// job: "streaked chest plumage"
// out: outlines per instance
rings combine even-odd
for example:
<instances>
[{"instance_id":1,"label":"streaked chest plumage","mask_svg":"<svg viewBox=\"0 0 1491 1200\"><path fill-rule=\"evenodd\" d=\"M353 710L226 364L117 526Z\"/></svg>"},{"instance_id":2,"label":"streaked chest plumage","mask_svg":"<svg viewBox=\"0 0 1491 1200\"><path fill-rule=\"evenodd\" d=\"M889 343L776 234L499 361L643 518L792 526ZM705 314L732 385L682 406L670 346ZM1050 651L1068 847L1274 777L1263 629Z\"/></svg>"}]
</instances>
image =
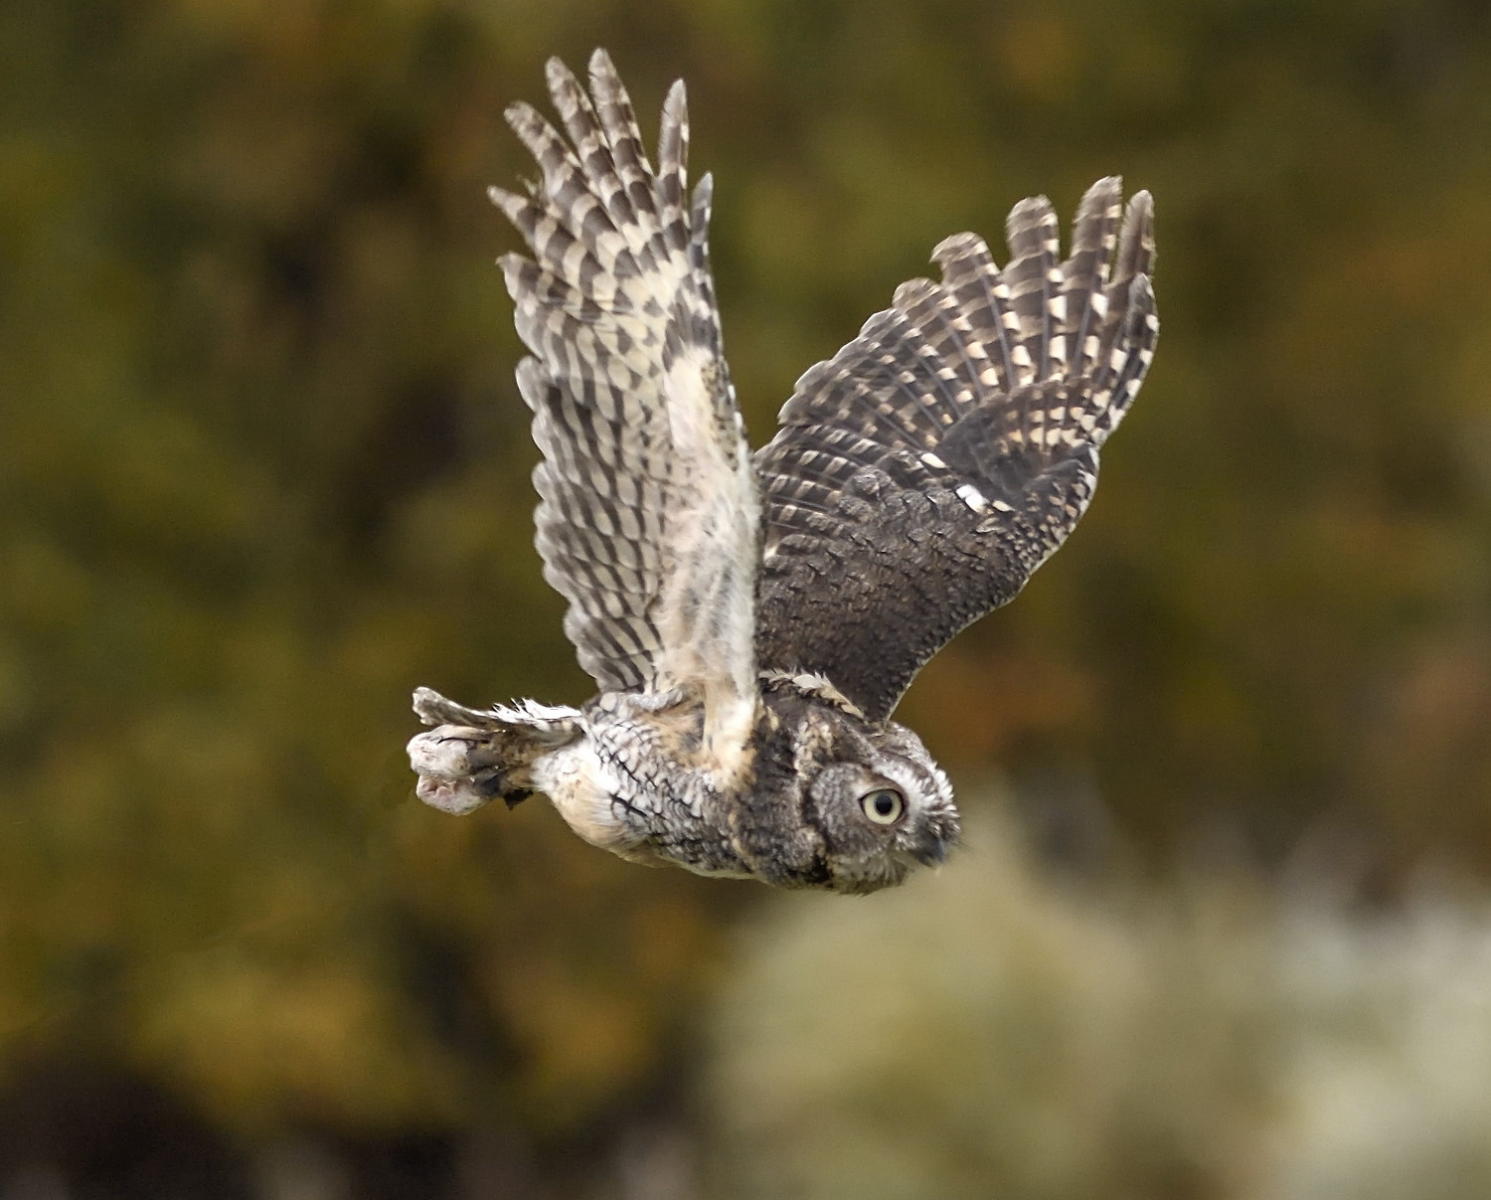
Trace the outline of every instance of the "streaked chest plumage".
<instances>
[{"instance_id":1,"label":"streaked chest plumage","mask_svg":"<svg viewBox=\"0 0 1491 1200\"><path fill-rule=\"evenodd\" d=\"M604 693L583 708L582 736L534 762L534 786L548 794L570 827L583 839L637 862L669 861L703 874L750 875L732 843L727 815L730 797L721 792L700 760L702 709L666 695Z\"/></svg>"}]
</instances>

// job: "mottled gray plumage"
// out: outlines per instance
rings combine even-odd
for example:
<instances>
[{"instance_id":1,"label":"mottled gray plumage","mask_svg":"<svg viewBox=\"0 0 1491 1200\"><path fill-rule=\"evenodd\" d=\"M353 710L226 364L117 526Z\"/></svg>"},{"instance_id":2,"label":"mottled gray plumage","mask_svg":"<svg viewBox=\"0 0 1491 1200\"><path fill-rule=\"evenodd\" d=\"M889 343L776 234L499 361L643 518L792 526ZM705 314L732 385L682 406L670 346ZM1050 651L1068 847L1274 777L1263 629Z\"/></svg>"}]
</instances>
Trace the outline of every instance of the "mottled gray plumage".
<instances>
[{"instance_id":1,"label":"mottled gray plumage","mask_svg":"<svg viewBox=\"0 0 1491 1200\"><path fill-rule=\"evenodd\" d=\"M1121 182L1109 177L1090 188L1079 210L1070 258L1058 262L1056 216L1045 198L1022 201L1007 220L1012 259L1002 272L979 237L965 233L946 239L933 251L944 279L910 281L897 289L892 307L870 317L855 340L802 376L780 416L782 429L756 457L766 496L767 535L758 618L758 655L772 666L824 674L872 719L886 719L919 668L968 623L1012 598L1079 521L1096 487L1099 448L1132 402L1153 352L1158 327L1147 273L1153 256L1150 199L1143 191L1131 201L1120 232Z\"/></svg>"},{"instance_id":2,"label":"mottled gray plumage","mask_svg":"<svg viewBox=\"0 0 1491 1200\"><path fill-rule=\"evenodd\" d=\"M420 688L414 710L430 728L409 743L421 799L452 812L544 791L579 835L627 858L858 893L897 883L918 863L939 862L958 835L950 785L914 734L888 719L917 670L966 624L1013 597L1080 520L1096 485L1099 449L1131 404L1151 359L1158 327L1149 277L1153 256L1151 202L1141 191L1123 208L1119 180L1102 179L1082 198L1067 259L1059 258L1057 217L1045 198L1022 200L1007 219L1010 262L1001 270L979 237L959 233L933 251L943 278L908 281L837 355L801 376L773 441L751 457L725 363L708 259L709 176L688 191L685 92L675 83L664 104L656 168L647 157L627 95L606 54L594 54L588 91L555 59L547 80L565 135L525 104L506 114L542 173L525 194L491 191L532 252L501 259L520 335L532 353L516 371L539 448L537 539L547 579L569 602L564 628L600 692L579 710L524 703L475 711Z\"/></svg>"}]
</instances>

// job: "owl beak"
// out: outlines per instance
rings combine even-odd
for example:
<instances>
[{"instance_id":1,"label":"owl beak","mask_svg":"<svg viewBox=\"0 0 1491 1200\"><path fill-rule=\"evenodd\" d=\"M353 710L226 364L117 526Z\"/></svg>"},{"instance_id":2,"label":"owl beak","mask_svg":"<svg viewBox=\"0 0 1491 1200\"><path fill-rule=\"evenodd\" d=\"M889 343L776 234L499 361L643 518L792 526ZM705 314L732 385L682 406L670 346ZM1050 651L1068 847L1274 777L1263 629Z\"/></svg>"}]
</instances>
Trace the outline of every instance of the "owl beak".
<instances>
[{"instance_id":1,"label":"owl beak","mask_svg":"<svg viewBox=\"0 0 1491 1200\"><path fill-rule=\"evenodd\" d=\"M935 832L929 831L917 840L910 852L915 859L924 866L940 866L946 859L950 844Z\"/></svg>"},{"instance_id":2,"label":"owl beak","mask_svg":"<svg viewBox=\"0 0 1491 1200\"><path fill-rule=\"evenodd\" d=\"M915 835L909 850L911 856L924 866L939 866L944 863L949 853L959 842L960 830L955 813L933 813L928 815L915 831Z\"/></svg>"}]
</instances>

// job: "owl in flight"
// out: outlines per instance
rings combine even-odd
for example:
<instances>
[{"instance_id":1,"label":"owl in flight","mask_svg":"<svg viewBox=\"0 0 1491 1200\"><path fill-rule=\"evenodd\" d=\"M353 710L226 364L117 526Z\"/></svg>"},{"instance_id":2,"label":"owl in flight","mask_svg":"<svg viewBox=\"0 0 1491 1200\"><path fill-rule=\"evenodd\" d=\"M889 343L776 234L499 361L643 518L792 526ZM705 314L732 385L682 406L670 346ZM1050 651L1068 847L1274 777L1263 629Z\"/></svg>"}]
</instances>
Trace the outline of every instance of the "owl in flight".
<instances>
[{"instance_id":1,"label":"owl in flight","mask_svg":"<svg viewBox=\"0 0 1491 1200\"><path fill-rule=\"evenodd\" d=\"M473 710L421 687L413 709L428 728L408 744L421 800L453 814L544 792L579 837L628 859L789 886L863 893L900 883L917 865L940 863L960 835L949 781L913 732L889 719L916 672L964 626L1012 598L1079 521L1096 487L1099 449L1132 403L1152 357L1158 326L1149 275L1154 253L1151 197L1141 190L1123 207L1119 178L1094 183L1079 204L1067 258L1058 257L1058 218L1045 197L1022 200L1007 217L1009 260L1001 269L980 237L957 233L933 249L942 280L912 279L837 354L800 377L770 444L750 452L725 361L707 246L711 176L687 187L688 124L681 81L666 95L655 167L644 147L629 98L607 54L594 53L587 91L560 61L550 60L546 78L564 133L524 103L505 114L541 172L523 193L490 192L532 252L499 260L530 355L515 372L538 446L536 536L546 579L569 603L563 627L599 692L579 709L524 702Z\"/></svg>"}]
</instances>

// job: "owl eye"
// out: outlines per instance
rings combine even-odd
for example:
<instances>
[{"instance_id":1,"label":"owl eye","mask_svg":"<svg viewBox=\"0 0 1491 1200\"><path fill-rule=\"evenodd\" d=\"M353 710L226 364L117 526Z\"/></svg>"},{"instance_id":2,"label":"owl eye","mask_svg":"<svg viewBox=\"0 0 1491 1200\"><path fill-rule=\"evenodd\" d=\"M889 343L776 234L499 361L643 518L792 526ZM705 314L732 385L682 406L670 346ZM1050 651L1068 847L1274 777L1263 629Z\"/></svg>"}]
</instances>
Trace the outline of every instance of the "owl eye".
<instances>
[{"instance_id":1,"label":"owl eye","mask_svg":"<svg viewBox=\"0 0 1491 1200\"><path fill-rule=\"evenodd\" d=\"M899 790L884 788L867 793L860 798L861 807L869 820L877 824L890 825L898 821L905 811L905 799Z\"/></svg>"}]
</instances>

